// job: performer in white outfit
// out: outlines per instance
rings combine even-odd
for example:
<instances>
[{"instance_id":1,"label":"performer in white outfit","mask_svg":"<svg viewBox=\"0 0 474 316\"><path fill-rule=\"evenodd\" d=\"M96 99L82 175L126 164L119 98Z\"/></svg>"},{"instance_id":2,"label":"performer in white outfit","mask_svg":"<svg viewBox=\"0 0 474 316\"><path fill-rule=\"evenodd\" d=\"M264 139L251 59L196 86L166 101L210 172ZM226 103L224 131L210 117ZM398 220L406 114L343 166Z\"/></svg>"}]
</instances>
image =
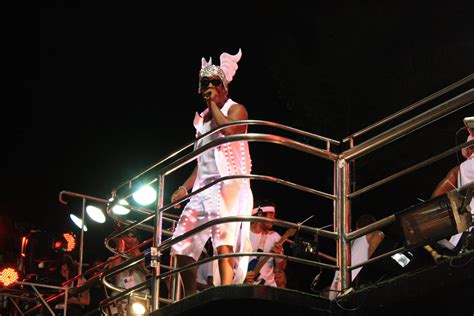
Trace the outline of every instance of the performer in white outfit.
<instances>
[{"instance_id":1,"label":"performer in white outfit","mask_svg":"<svg viewBox=\"0 0 474 316\"><path fill-rule=\"evenodd\" d=\"M228 93L228 86L237 68L237 63L241 57L241 50L235 56L224 53L220 55L220 66L213 65L211 58L208 63L203 57L199 77L200 81L199 92L203 97L207 108L200 114L196 113L194 123L196 130L196 138L224 124L239 120L245 120L249 117L244 106L230 99ZM248 179L234 179L221 182L192 197L184 209L179 221L173 239L211 220L228 216L251 215L253 203L253 198ZM173 194L171 199L173 202L187 195L189 190L196 190L224 176L250 174L251 170L251 161L247 142L242 141L223 144L209 149L199 156L195 169L185 182ZM250 250L250 244L248 238L250 223L231 222L214 226L174 245L171 250L171 254L177 257L178 266L183 266L198 260L206 241L211 237L215 254L225 254ZM224 285L243 282L247 271L248 257L243 257L239 259L229 258L220 259L214 273L214 285ZM195 143L195 149L200 148L217 139L228 135L246 133L248 128L244 125L229 127L205 137ZM196 268L182 273L186 296L196 292ZM238 244L240 249L235 249Z\"/></svg>"}]
</instances>

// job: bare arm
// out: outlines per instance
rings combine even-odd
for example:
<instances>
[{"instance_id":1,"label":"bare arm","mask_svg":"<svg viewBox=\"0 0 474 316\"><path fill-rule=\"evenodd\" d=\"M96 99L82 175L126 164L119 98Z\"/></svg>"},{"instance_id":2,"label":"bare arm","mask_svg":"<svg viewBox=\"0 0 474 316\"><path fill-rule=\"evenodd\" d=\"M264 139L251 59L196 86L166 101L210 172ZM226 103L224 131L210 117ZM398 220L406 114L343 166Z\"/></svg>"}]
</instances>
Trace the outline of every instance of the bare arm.
<instances>
[{"instance_id":1,"label":"bare arm","mask_svg":"<svg viewBox=\"0 0 474 316\"><path fill-rule=\"evenodd\" d=\"M186 195L188 194L188 193L192 188L196 179L197 175L198 166L196 165L191 174L185 181L182 186L181 186L173 193L171 197L171 201L173 202L180 199ZM181 206L176 204L175 208L179 208Z\"/></svg>"},{"instance_id":2,"label":"bare arm","mask_svg":"<svg viewBox=\"0 0 474 316\"><path fill-rule=\"evenodd\" d=\"M186 188L186 190L190 191L192 189L197 176L197 165L196 165L189 177L186 179L182 186Z\"/></svg>"},{"instance_id":3,"label":"bare arm","mask_svg":"<svg viewBox=\"0 0 474 316\"><path fill-rule=\"evenodd\" d=\"M384 236L383 232L379 231L376 231L367 235L367 240L369 244L368 255L369 259L370 258L378 246L384 238Z\"/></svg>"},{"instance_id":4,"label":"bare arm","mask_svg":"<svg viewBox=\"0 0 474 316\"><path fill-rule=\"evenodd\" d=\"M443 194L457 188L457 177L459 168L458 166L451 169L443 180L440 181L432 194L432 198Z\"/></svg>"},{"instance_id":5,"label":"bare arm","mask_svg":"<svg viewBox=\"0 0 474 316\"><path fill-rule=\"evenodd\" d=\"M208 106L212 114L213 119L217 126L221 126L225 124L240 120L248 120L248 114L244 106L240 104L235 104L230 107L228 114L228 116L226 116L222 113L217 105L214 101L209 101ZM237 126L232 126L225 129L221 132L225 135L229 135L241 133L245 133L246 129L246 125L241 125Z\"/></svg>"}]
</instances>

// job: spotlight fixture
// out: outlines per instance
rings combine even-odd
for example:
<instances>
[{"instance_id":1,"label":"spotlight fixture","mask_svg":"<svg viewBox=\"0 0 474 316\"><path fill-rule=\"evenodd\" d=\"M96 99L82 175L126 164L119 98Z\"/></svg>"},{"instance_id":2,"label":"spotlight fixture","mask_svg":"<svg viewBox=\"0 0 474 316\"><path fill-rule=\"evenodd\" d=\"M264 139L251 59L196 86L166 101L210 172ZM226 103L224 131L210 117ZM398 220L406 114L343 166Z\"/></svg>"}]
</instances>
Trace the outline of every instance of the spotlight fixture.
<instances>
[{"instance_id":1,"label":"spotlight fixture","mask_svg":"<svg viewBox=\"0 0 474 316\"><path fill-rule=\"evenodd\" d=\"M135 297L131 298L130 299L127 309L127 315L130 316L137 316L148 315L148 312L147 312L149 305L148 301L146 300L139 299Z\"/></svg>"},{"instance_id":2,"label":"spotlight fixture","mask_svg":"<svg viewBox=\"0 0 474 316\"><path fill-rule=\"evenodd\" d=\"M116 204L116 205L112 207L112 211L114 214L121 215L125 215L129 213L130 213L130 209L124 206L130 205L129 204L126 200L122 199Z\"/></svg>"},{"instance_id":3,"label":"spotlight fixture","mask_svg":"<svg viewBox=\"0 0 474 316\"><path fill-rule=\"evenodd\" d=\"M88 205L86 208L86 211L90 218L96 222L100 223L104 223L106 219L104 214L102 210L101 209L97 207L92 205Z\"/></svg>"},{"instance_id":4,"label":"spotlight fixture","mask_svg":"<svg viewBox=\"0 0 474 316\"><path fill-rule=\"evenodd\" d=\"M474 183L460 189L451 191L422 203L411 207L403 211L396 215L403 231L407 247L411 248L431 243L464 231L472 225L472 217L469 206L472 196L472 191L474 187Z\"/></svg>"},{"instance_id":5,"label":"spotlight fixture","mask_svg":"<svg viewBox=\"0 0 474 316\"><path fill-rule=\"evenodd\" d=\"M157 197L157 194L155 189L154 189L149 185L145 185L133 194L133 199L138 203L141 205L145 206L149 205L155 201Z\"/></svg>"},{"instance_id":6,"label":"spotlight fixture","mask_svg":"<svg viewBox=\"0 0 474 316\"><path fill-rule=\"evenodd\" d=\"M15 268L7 267L0 270L0 284L2 284L6 287L12 285L19 280L19 275L18 270L17 272Z\"/></svg>"},{"instance_id":7,"label":"spotlight fixture","mask_svg":"<svg viewBox=\"0 0 474 316\"><path fill-rule=\"evenodd\" d=\"M76 241L76 237L71 233L64 233L63 236L66 241L67 244L66 249L67 252L72 252L75 248L77 244Z\"/></svg>"},{"instance_id":8,"label":"spotlight fixture","mask_svg":"<svg viewBox=\"0 0 474 316\"><path fill-rule=\"evenodd\" d=\"M81 229L83 225L83 223L82 219L81 219L75 215L74 214L70 214L70 217L72 221L73 221L75 225ZM84 226L84 232L88 231L87 230L87 226L85 224Z\"/></svg>"}]
</instances>

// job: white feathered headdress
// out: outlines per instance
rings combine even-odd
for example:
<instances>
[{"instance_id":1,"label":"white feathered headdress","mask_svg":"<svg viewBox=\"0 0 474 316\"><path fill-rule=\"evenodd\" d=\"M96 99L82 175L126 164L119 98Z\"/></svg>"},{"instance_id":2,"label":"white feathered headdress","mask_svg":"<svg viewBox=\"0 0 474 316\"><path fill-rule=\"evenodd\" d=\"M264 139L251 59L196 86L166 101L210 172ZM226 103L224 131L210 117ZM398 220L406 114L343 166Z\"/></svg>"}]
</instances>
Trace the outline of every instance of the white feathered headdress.
<instances>
[{"instance_id":1,"label":"white feathered headdress","mask_svg":"<svg viewBox=\"0 0 474 316\"><path fill-rule=\"evenodd\" d=\"M218 76L221 80L225 88L227 89L229 84L232 80L238 68L237 64L240 60L242 55L241 48L238 52L236 55L231 55L227 53L222 53L220 56L220 66L214 65L212 63L212 56L207 62L205 58L202 58L201 63L201 69L199 73L199 81L204 77L213 77ZM198 94L201 92L201 85L199 84Z\"/></svg>"}]
</instances>

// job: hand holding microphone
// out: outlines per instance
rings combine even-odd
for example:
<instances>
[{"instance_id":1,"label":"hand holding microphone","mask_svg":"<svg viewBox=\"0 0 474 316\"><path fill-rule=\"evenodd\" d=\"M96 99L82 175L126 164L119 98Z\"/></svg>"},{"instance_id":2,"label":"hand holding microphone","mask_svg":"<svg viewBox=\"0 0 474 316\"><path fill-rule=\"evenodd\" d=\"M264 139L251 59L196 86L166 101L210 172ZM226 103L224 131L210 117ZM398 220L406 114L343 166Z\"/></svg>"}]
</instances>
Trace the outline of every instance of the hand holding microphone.
<instances>
[{"instance_id":1,"label":"hand holding microphone","mask_svg":"<svg viewBox=\"0 0 474 316\"><path fill-rule=\"evenodd\" d=\"M207 104L211 99L212 95L212 91L207 91L207 92L203 94L203 97Z\"/></svg>"}]
</instances>

